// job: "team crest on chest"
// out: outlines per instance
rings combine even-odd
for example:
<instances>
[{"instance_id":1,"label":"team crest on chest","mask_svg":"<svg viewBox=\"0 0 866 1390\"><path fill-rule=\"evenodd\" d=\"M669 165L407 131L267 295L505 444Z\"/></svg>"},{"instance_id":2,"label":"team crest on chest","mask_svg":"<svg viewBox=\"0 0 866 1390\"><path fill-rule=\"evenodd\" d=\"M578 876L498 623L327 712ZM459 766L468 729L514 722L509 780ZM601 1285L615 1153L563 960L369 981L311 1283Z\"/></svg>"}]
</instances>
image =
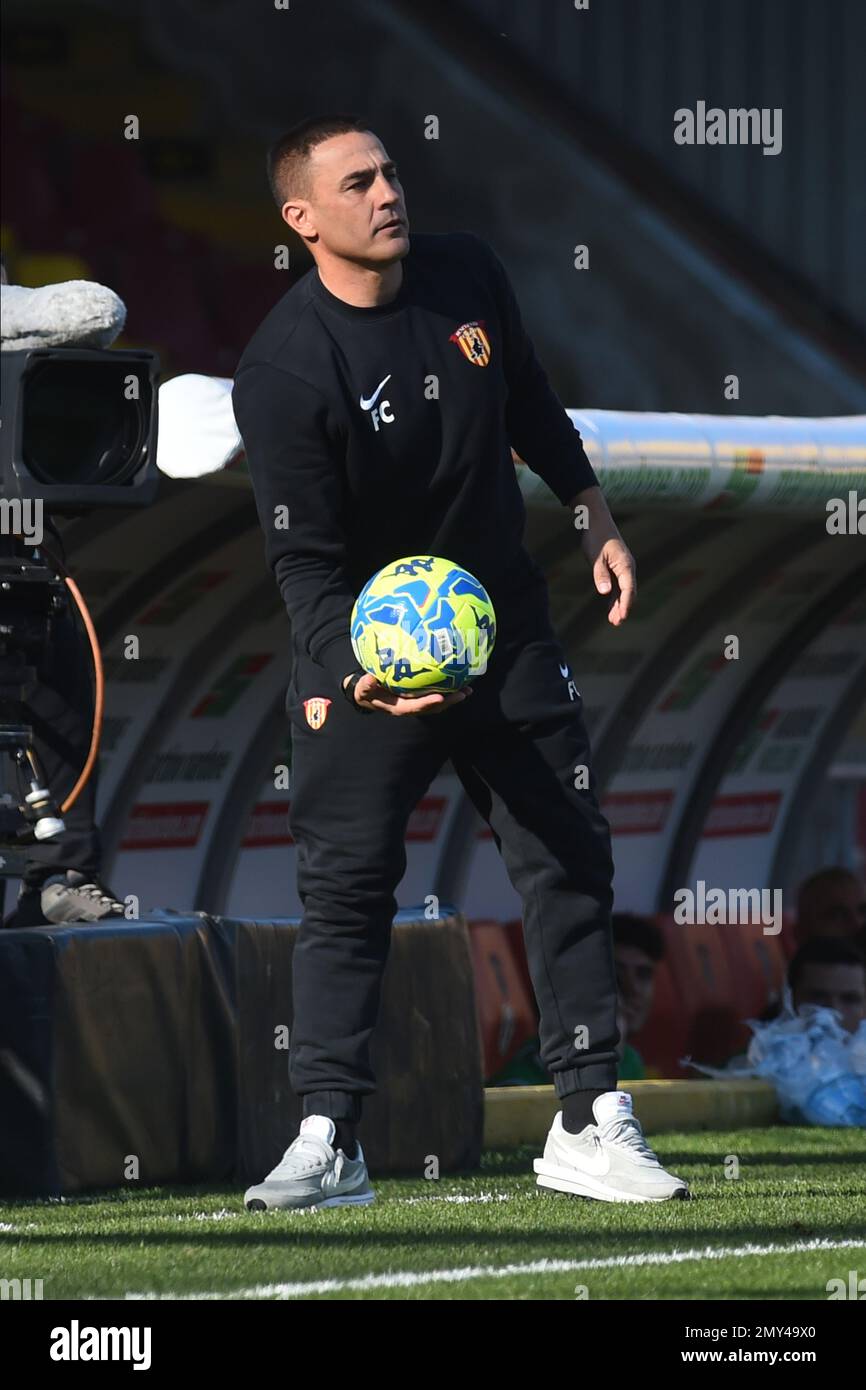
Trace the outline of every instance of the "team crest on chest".
<instances>
[{"instance_id":1,"label":"team crest on chest","mask_svg":"<svg viewBox=\"0 0 866 1390\"><path fill-rule=\"evenodd\" d=\"M471 321L463 324L449 337L449 341L456 343L469 361L478 366L486 367L490 361L491 353L491 344L485 329L485 321Z\"/></svg>"},{"instance_id":2,"label":"team crest on chest","mask_svg":"<svg viewBox=\"0 0 866 1390\"><path fill-rule=\"evenodd\" d=\"M313 697L303 701L307 723L312 729L317 730L323 726L326 720L331 702L330 698L320 697Z\"/></svg>"}]
</instances>

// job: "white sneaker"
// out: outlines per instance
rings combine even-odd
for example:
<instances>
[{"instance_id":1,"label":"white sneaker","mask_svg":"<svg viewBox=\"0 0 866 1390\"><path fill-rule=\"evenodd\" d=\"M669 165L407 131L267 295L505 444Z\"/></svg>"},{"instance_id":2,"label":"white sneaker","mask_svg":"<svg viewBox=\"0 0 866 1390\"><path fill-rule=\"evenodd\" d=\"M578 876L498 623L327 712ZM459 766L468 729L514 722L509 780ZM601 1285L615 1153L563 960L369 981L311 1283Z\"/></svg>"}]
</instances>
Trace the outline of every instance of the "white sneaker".
<instances>
[{"instance_id":1,"label":"white sneaker","mask_svg":"<svg viewBox=\"0 0 866 1390\"><path fill-rule=\"evenodd\" d=\"M688 1183L665 1171L644 1138L640 1123L633 1114L631 1094L612 1090L599 1096L592 1106L597 1123L588 1125L577 1135L564 1130L562 1111L557 1113L549 1132L542 1157L533 1161L538 1186L611 1202L650 1202L691 1197Z\"/></svg>"},{"instance_id":2,"label":"white sneaker","mask_svg":"<svg viewBox=\"0 0 866 1390\"><path fill-rule=\"evenodd\" d=\"M244 1199L247 1210L318 1208L346 1205L364 1205L374 1201L375 1194L371 1187L361 1146L357 1141L357 1157L349 1160L342 1149L334 1150L332 1146L336 1131L335 1122L327 1116L313 1115L302 1120L299 1133L276 1166L261 1183L248 1189Z\"/></svg>"}]
</instances>

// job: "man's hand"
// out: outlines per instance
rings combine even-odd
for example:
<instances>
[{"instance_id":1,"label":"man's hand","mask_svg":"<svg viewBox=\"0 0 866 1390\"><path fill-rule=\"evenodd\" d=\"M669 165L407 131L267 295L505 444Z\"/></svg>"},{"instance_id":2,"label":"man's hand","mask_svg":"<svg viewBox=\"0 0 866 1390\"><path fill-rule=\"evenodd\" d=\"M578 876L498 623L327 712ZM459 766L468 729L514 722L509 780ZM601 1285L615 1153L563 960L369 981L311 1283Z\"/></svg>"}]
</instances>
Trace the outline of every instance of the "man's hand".
<instances>
[{"instance_id":1,"label":"man's hand","mask_svg":"<svg viewBox=\"0 0 866 1390\"><path fill-rule=\"evenodd\" d=\"M617 536L604 541L593 560L591 548L584 544L584 549L591 564L596 589L602 594L610 593L614 579L619 591L608 611L608 621L616 626L625 621L633 603L636 592L636 579L634 559L621 537Z\"/></svg>"},{"instance_id":2,"label":"man's hand","mask_svg":"<svg viewBox=\"0 0 866 1390\"><path fill-rule=\"evenodd\" d=\"M438 693L409 698L399 696L380 683L374 675L366 674L359 679L354 690L355 702L365 708L377 709L396 716L440 713L447 708L468 698L472 691L472 686L465 686L461 691L444 694ZM342 683L344 689L351 676L347 676Z\"/></svg>"},{"instance_id":3,"label":"man's hand","mask_svg":"<svg viewBox=\"0 0 866 1390\"><path fill-rule=\"evenodd\" d=\"M579 528L582 549L591 567L595 586L599 594L611 594L615 584L617 591L609 607L608 621L616 627L627 618L636 596L636 568L634 559L615 525L600 488L595 486L575 495L570 504L572 511L578 506L586 508L587 525Z\"/></svg>"}]
</instances>

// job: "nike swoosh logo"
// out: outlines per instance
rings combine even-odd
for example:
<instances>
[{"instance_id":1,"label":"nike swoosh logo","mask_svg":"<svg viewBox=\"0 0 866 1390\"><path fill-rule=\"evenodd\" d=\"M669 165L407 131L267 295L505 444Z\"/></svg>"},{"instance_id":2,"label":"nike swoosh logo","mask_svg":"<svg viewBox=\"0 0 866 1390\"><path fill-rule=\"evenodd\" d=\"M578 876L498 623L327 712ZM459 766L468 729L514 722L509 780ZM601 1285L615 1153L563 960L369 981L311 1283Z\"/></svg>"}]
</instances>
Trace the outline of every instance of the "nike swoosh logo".
<instances>
[{"instance_id":1,"label":"nike swoosh logo","mask_svg":"<svg viewBox=\"0 0 866 1390\"><path fill-rule=\"evenodd\" d=\"M575 1154L569 1153L568 1158L569 1164L592 1176L606 1176L610 1170L610 1157L600 1148L591 1159L582 1154Z\"/></svg>"},{"instance_id":2,"label":"nike swoosh logo","mask_svg":"<svg viewBox=\"0 0 866 1390\"><path fill-rule=\"evenodd\" d=\"M368 410L372 408L384 386L391 377L392 374L388 374L382 381L371 396L366 399L362 395L360 398L360 405L363 410Z\"/></svg>"},{"instance_id":3,"label":"nike swoosh logo","mask_svg":"<svg viewBox=\"0 0 866 1390\"><path fill-rule=\"evenodd\" d=\"M569 669L567 664L564 666L560 664L559 668L561 674L563 678L567 678Z\"/></svg>"}]
</instances>

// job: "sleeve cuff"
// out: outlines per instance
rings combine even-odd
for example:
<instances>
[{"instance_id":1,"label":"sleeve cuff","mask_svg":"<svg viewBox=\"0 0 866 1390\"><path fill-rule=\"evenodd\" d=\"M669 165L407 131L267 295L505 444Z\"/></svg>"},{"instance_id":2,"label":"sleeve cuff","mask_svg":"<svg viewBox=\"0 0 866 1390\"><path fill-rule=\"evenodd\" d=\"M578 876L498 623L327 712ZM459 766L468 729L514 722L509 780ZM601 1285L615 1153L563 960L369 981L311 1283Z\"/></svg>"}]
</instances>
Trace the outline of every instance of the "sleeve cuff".
<instances>
[{"instance_id":1,"label":"sleeve cuff","mask_svg":"<svg viewBox=\"0 0 866 1390\"><path fill-rule=\"evenodd\" d=\"M333 639L326 645L315 659L332 675L336 684L340 687L343 679L351 672L359 668L359 664L353 650L349 634Z\"/></svg>"},{"instance_id":2,"label":"sleeve cuff","mask_svg":"<svg viewBox=\"0 0 866 1390\"><path fill-rule=\"evenodd\" d=\"M549 486L563 505L568 505L576 494L591 487L599 485L597 477L586 455L574 467L565 467L545 478Z\"/></svg>"}]
</instances>

